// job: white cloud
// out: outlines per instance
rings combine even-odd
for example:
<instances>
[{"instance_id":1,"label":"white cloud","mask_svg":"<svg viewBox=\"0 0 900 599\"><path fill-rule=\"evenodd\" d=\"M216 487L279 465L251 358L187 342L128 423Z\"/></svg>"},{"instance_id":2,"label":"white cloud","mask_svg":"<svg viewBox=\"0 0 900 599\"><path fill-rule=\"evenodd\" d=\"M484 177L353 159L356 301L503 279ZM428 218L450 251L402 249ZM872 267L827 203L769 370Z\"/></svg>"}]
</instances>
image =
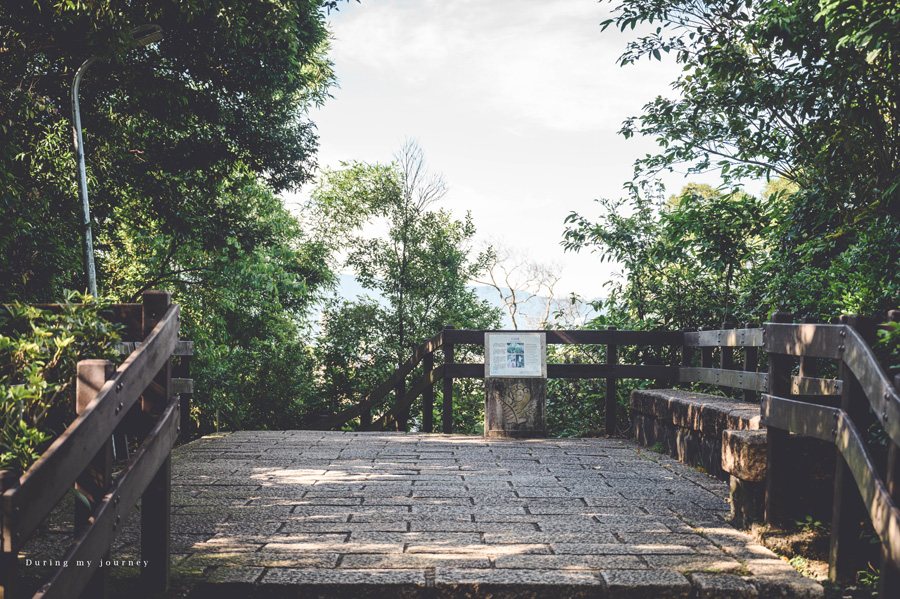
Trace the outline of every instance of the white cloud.
<instances>
[{"instance_id":1,"label":"white cloud","mask_svg":"<svg viewBox=\"0 0 900 599\"><path fill-rule=\"evenodd\" d=\"M529 126L568 131L615 130L635 105L635 98L642 103L657 93L660 76L671 78L672 66L657 63L638 66L644 76L629 78L629 85L623 88L615 60L624 47L625 37L610 29L601 36L599 23L609 16L607 5L591 0L509 0L473 1L424 0L417 2L370 2L348 8L332 22L336 37L334 60L340 70L366 70L369 76L393 82L407 92L419 94L429 102L478 102L480 109L512 130L523 134Z\"/></svg>"},{"instance_id":2,"label":"white cloud","mask_svg":"<svg viewBox=\"0 0 900 599\"><path fill-rule=\"evenodd\" d=\"M563 285L587 298L607 293L603 285L616 267L599 261L596 256L565 254L560 246L566 214L574 210L591 219L598 215L594 198L621 196L623 182L631 179L633 159L655 150L652 139L624 139L616 134L624 118L640 113L641 106L658 94L665 94L678 69L671 63L648 62L622 69L615 64L628 38L611 29L599 30L609 5L592 0L367 0L344 5L333 17L334 40L332 55L341 86L323 109L311 112L320 132L319 164L337 166L340 160L389 161L406 136L418 139L434 169L443 172L451 188L445 205L458 217L471 210L480 236L502 235L528 249L533 255L567 264ZM678 177L669 178L673 189L682 184Z\"/></svg>"}]
</instances>

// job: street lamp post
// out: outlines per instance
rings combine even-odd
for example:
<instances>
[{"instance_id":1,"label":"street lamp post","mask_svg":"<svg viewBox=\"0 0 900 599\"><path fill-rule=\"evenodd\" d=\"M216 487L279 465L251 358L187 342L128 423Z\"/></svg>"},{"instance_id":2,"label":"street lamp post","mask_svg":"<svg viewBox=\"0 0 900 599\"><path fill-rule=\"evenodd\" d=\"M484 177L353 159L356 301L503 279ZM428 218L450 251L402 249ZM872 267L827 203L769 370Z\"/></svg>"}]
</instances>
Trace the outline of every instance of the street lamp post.
<instances>
[{"instance_id":1,"label":"street lamp post","mask_svg":"<svg viewBox=\"0 0 900 599\"><path fill-rule=\"evenodd\" d=\"M87 59L77 70L71 89L71 95L73 118L73 135L76 154L78 186L82 202L83 252L84 266L87 278L89 295L98 297L95 266L93 256L93 246L90 211L87 186L83 144L78 95L80 82L88 68L101 58L95 55ZM159 41L163 36L162 28L155 25L143 25L131 31L138 48Z\"/></svg>"}]
</instances>

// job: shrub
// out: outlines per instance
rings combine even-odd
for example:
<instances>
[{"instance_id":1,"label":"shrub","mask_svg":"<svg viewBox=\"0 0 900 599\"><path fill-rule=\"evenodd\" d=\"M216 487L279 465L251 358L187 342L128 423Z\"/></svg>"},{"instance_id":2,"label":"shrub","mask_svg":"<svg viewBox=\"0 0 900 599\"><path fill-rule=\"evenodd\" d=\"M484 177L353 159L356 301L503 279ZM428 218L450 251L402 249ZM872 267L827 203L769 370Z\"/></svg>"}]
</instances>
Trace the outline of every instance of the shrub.
<instances>
[{"instance_id":1,"label":"shrub","mask_svg":"<svg viewBox=\"0 0 900 599\"><path fill-rule=\"evenodd\" d=\"M16 302L0 306L0 469L26 470L74 418L74 402L77 361L85 359L106 359L116 362L122 360L115 347L118 342L120 325L112 324L101 315L109 302L73 292L67 292L59 312Z\"/></svg>"}]
</instances>

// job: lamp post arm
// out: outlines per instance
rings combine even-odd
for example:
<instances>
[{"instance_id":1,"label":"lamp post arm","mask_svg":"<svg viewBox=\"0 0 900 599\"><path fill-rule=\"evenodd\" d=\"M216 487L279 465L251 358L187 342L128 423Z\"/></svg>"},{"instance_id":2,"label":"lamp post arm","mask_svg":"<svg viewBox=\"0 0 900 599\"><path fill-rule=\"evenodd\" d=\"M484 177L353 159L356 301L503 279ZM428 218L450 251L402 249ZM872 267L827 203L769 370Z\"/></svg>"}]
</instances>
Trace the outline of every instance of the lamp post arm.
<instances>
[{"instance_id":1,"label":"lamp post arm","mask_svg":"<svg viewBox=\"0 0 900 599\"><path fill-rule=\"evenodd\" d=\"M93 246L90 211L88 195L82 134L78 97L79 85L84 74L93 63L99 60L99 56L92 56L83 63L77 71L71 89L71 95L73 118L73 135L76 154L78 186L82 202L83 256L85 269L88 281L88 291L94 298L98 296L95 267L93 257Z\"/></svg>"}]
</instances>

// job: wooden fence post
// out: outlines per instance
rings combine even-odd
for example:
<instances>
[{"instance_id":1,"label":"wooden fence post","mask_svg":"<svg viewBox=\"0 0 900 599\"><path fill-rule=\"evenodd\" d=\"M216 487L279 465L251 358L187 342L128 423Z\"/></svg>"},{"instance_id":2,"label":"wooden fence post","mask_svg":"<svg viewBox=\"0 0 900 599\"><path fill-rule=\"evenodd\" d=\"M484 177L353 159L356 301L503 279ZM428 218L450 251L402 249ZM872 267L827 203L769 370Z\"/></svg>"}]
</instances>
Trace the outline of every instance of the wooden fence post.
<instances>
[{"instance_id":1,"label":"wooden fence post","mask_svg":"<svg viewBox=\"0 0 900 599\"><path fill-rule=\"evenodd\" d=\"M112 484L112 440L108 439L94 457L83 472L76 478L75 489L88 500L89 506L79 501L75 501L75 510L74 523L76 536L88 527L94 511L100 503ZM75 414L80 415L96 397L103 386L115 374L115 365L107 360L80 360L77 365L76 398ZM85 599L106 599L109 595L109 568L98 568L80 595ZM101 559L109 559L108 550Z\"/></svg>"},{"instance_id":2,"label":"wooden fence post","mask_svg":"<svg viewBox=\"0 0 900 599\"><path fill-rule=\"evenodd\" d=\"M398 413L394 420L393 425L395 431L404 432L407 430L410 408L408 407ZM395 403L399 404L399 403L405 394L406 386L405 376L400 378L395 387ZM402 366L402 362L398 367L398 369Z\"/></svg>"},{"instance_id":3,"label":"wooden fence post","mask_svg":"<svg viewBox=\"0 0 900 599\"><path fill-rule=\"evenodd\" d=\"M168 586L170 565L171 464L170 454L163 463L143 494L141 502L141 560L147 564L141 571L142 586L151 593L165 591ZM142 411L146 425L141 436L146 436L153 424L162 414L171 398L171 359L168 359L142 395ZM143 296L143 335L145 339L167 312L171 304L171 293L163 291L144 291Z\"/></svg>"},{"instance_id":4,"label":"wooden fence post","mask_svg":"<svg viewBox=\"0 0 900 599\"><path fill-rule=\"evenodd\" d=\"M879 596L885 599L894 596L900 596L900 571L882 548L882 556L879 583ZM896 504L900 505L900 447L889 439L889 445L886 475L886 485L889 493ZM887 315L889 322L900 322L900 310L890 310ZM893 378L894 387L900 391L900 374Z\"/></svg>"},{"instance_id":5,"label":"wooden fence post","mask_svg":"<svg viewBox=\"0 0 900 599\"><path fill-rule=\"evenodd\" d=\"M859 535L859 523L868 520L867 510L864 504L851 471L838 450L834 487L831 542L829 558L829 577L832 581L841 580L852 580L858 570L864 567L865 546ZM839 365L839 371L842 382L841 409L845 411L859 431L865 431L865 422L869 412L869 404L864 391L860 383L847 365L842 360ZM841 316L841 322L857 331L866 343L870 344L874 342L876 330L874 319L862 316ZM842 333L841 350L844 337Z\"/></svg>"},{"instance_id":6,"label":"wooden fence post","mask_svg":"<svg viewBox=\"0 0 900 599\"><path fill-rule=\"evenodd\" d=\"M4 546L0 549L0 599L13 599L17 592L18 558L18 549L17 542L12 539L3 539L11 541L12 547ZM11 489L19 486L19 471L3 470L0 473L0 495ZM6 530L13 530L11 526L1 520L13 516L5 511L0 516L0 526Z\"/></svg>"},{"instance_id":7,"label":"wooden fence post","mask_svg":"<svg viewBox=\"0 0 900 599\"><path fill-rule=\"evenodd\" d=\"M765 519L767 524L774 526L782 526L786 523L789 510L789 502L791 498L787 489L787 480L789 475L786 462L788 446L789 431L767 426L767 472L765 498ZM792 358L788 355L769 353L768 394L779 397L790 398L791 390ZM770 323L791 323L793 318L791 313L778 311L771 315Z\"/></svg>"},{"instance_id":8,"label":"wooden fence post","mask_svg":"<svg viewBox=\"0 0 900 599\"><path fill-rule=\"evenodd\" d=\"M443 343L445 370L443 382L442 431L445 434L451 434L453 430L453 381L452 372L450 372L451 366L454 361L454 347L452 343L448 343L446 339L446 332L455 328L450 325L444 327L445 333L445 337Z\"/></svg>"},{"instance_id":9,"label":"wooden fence post","mask_svg":"<svg viewBox=\"0 0 900 599\"><path fill-rule=\"evenodd\" d=\"M192 432L192 422L190 416L190 410L192 393L184 392L179 392L178 395L180 403L180 414L179 435L182 442L189 442ZM192 359L192 355L180 355L172 368L172 375L174 378L187 379L191 378L190 371L190 367Z\"/></svg>"},{"instance_id":10,"label":"wooden fence post","mask_svg":"<svg viewBox=\"0 0 900 599\"><path fill-rule=\"evenodd\" d=\"M434 390L433 385L427 385L422 394L422 428L425 433L433 433L433 418ZM433 352L429 352L423 358L423 376L428 377L434 367L434 359Z\"/></svg>"},{"instance_id":11,"label":"wooden fence post","mask_svg":"<svg viewBox=\"0 0 900 599\"><path fill-rule=\"evenodd\" d=\"M701 368L713 368L713 347L700 347L701 359ZM709 326L702 326L699 331L706 331L713 330L713 328Z\"/></svg>"},{"instance_id":12,"label":"wooden fence post","mask_svg":"<svg viewBox=\"0 0 900 599\"><path fill-rule=\"evenodd\" d=\"M889 559L885 550L882 545L882 553L878 591L881 598L886 599L900 596L900 569ZM886 483L887 489L895 504L900 505L900 447L891 440L888 440L889 445L886 476ZM888 313L889 320L893 322L900 322L900 311L895 310ZM900 391L900 374L893 379L894 387Z\"/></svg>"},{"instance_id":13,"label":"wooden fence post","mask_svg":"<svg viewBox=\"0 0 900 599\"><path fill-rule=\"evenodd\" d=\"M616 427L617 395L615 366L618 361L617 350L617 346L614 341L616 328L615 326L607 326L610 336L610 340L607 345L606 363L610 368L610 372L606 379L605 431L608 436L615 436L616 432Z\"/></svg>"},{"instance_id":14,"label":"wooden fence post","mask_svg":"<svg viewBox=\"0 0 900 599\"><path fill-rule=\"evenodd\" d=\"M695 352L695 348L692 346L688 346L683 344L681 351L681 368L690 368L692 365ZM682 329L682 332L685 333L693 332L693 328L686 328L688 327Z\"/></svg>"},{"instance_id":15,"label":"wooden fence post","mask_svg":"<svg viewBox=\"0 0 900 599\"><path fill-rule=\"evenodd\" d=\"M757 372L758 368L758 360L759 348L755 346L744 346L744 363L743 370L746 372ZM753 402L757 401L757 397L756 392L750 389L744 389L743 394L744 402ZM742 325L746 329L758 328L759 324L755 323L749 322Z\"/></svg>"},{"instance_id":16,"label":"wooden fence post","mask_svg":"<svg viewBox=\"0 0 900 599\"><path fill-rule=\"evenodd\" d=\"M720 368L724 370L734 370L735 365L734 358L734 348L723 345L719 347L720 351ZM725 330L731 330L735 329L735 323L724 322L721 326ZM727 395L731 395L733 391L732 387L724 386L720 386L720 390Z\"/></svg>"}]
</instances>

